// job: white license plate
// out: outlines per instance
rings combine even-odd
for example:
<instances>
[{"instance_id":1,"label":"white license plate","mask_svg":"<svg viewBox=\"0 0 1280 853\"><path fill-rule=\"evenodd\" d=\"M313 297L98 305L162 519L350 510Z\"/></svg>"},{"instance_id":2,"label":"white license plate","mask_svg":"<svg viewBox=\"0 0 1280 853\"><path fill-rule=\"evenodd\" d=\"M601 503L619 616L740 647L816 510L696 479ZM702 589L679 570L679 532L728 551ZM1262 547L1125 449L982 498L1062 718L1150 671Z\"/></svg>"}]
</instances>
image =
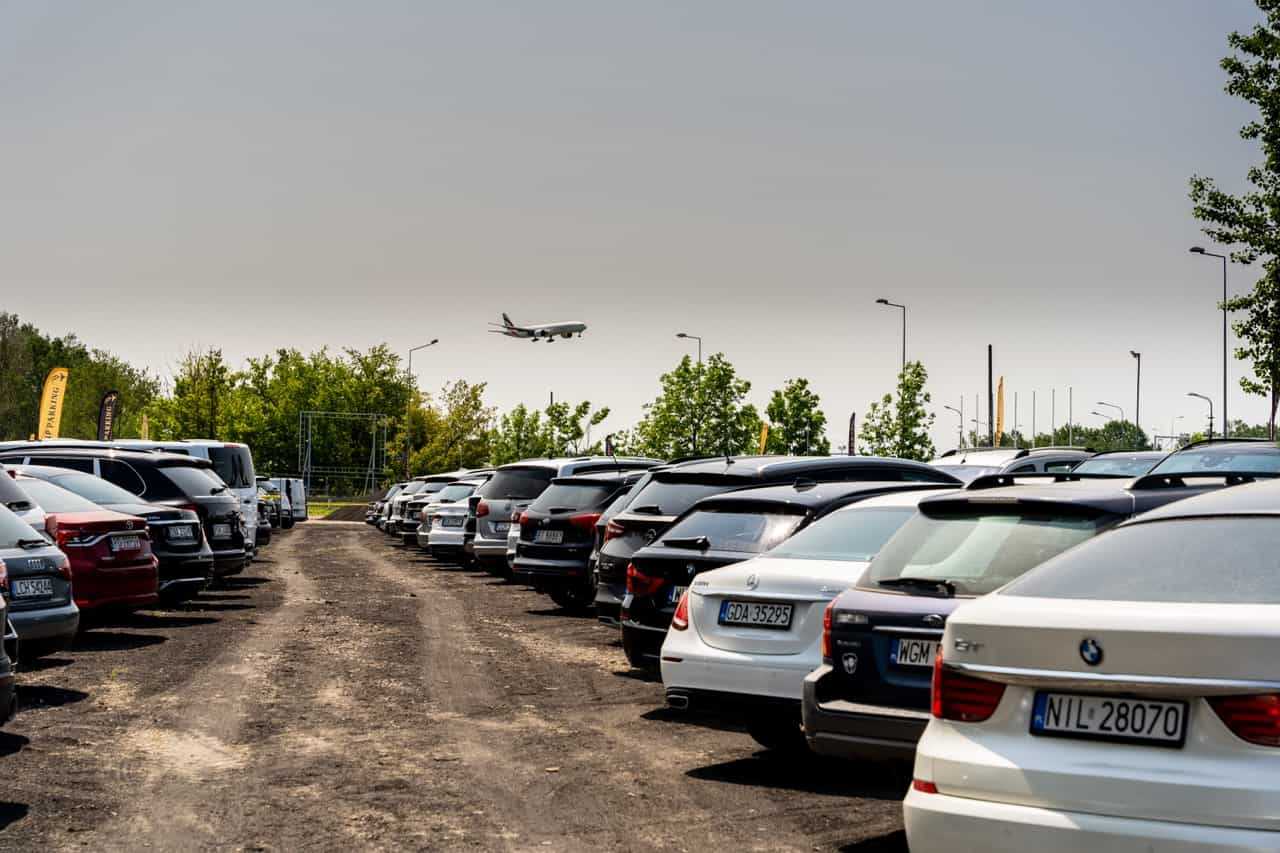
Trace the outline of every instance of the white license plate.
<instances>
[{"instance_id":1,"label":"white license plate","mask_svg":"<svg viewBox=\"0 0 1280 853\"><path fill-rule=\"evenodd\" d=\"M554 544L562 544L564 532L561 530L537 530L534 541L539 543Z\"/></svg>"},{"instance_id":2,"label":"white license plate","mask_svg":"<svg viewBox=\"0 0 1280 853\"><path fill-rule=\"evenodd\" d=\"M894 640L891 653L892 662L899 666L926 668L933 667L937 649L940 644L936 640L928 639L915 639L903 638Z\"/></svg>"},{"instance_id":3,"label":"white license plate","mask_svg":"<svg viewBox=\"0 0 1280 853\"><path fill-rule=\"evenodd\" d=\"M441 527L459 528L463 526L465 519L461 517L442 517L440 523Z\"/></svg>"},{"instance_id":4,"label":"white license plate","mask_svg":"<svg viewBox=\"0 0 1280 853\"><path fill-rule=\"evenodd\" d=\"M721 604L718 623L725 625L737 625L785 630L790 628L793 606L789 604L775 604L727 600Z\"/></svg>"},{"instance_id":5,"label":"white license plate","mask_svg":"<svg viewBox=\"0 0 1280 853\"><path fill-rule=\"evenodd\" d=\"M49 578L35 578L33 579L16 579L12 581L12 594L14 598L52 597L53 593L53 581Z\"/></svg>"},{"instance_id":6,"label":"white license plate","mask_svg":"<svg viewBox=\"0 0 1280 853\"><path fill-rule=\"evenodd\" d=\"M509 532L510 526L510 522L496 522L492 524L495 532L504 534Z\"/></svg>"},{"instance_id":7,"label":"white license plate","mask_svg":"<svg viewBox=\"0 0 1280 853\"><path fill-rule=\"evenodd\" d=\"M136 550L141 548L141 540L139 536L135 535L119 535L111 537L110 542L111 551L115 552L129 550Z\"/></svg>"},{"instance_id":8,"label":"white license plate","mask_svg":"<svg viewBox=\"0 0 1280 853\"><path fill-rule=\"evenodd\" d=\"M688 588L687 586L673 586L670 591L668 601L669 604L676 604Z\"/></svg>"},{"instance_id":9,"label":"white license plate","mask_svg":"<svg viewBox=\"0 0 1280 853\"><path fill-rule=\"evenodd\" d=\"M167 533L167 538L174 540L189 540L194 539L194 529L189 525L176 525L168 528Z\"/></svg>"},{"instance_id":10,"label":"white license plate","mask_svg":"<svg viewBox=\"0 0 1280 853\"><path fill-rule=\"evenodd\" d=\"M216 539L225 539L231 537L231 528L230 524L220 524L216 523L212 525L212 537Z\"/></svg>"},{"instance_id":11,"label":"white license plate","mask_svg":"<svg viewBox=\"0 0 1280 853\"><path fill-rule=\"evenodd\" d=\"M1178 747L1184 743L1188 714L1187 702L1043 692L1036 693L1031 722L1031 734L1142 743Z\"/></svg>"}]
</instances>

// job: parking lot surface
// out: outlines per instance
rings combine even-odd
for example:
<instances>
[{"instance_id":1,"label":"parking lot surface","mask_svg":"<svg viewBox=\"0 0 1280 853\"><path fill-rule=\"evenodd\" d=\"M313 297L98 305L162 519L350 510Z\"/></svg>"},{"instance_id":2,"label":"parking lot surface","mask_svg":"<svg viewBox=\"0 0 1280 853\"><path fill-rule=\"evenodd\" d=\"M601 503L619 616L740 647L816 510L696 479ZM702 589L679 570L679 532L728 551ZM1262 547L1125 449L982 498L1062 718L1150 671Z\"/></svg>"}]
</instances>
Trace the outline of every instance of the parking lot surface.
<instances>
[{"instance_id":1,"label":"parking lot surface","mask_svg":"<svg viewBox=\"0 0 1280 853\"><path fill-rule=\"evenodd\" d=\"M150 611L85 630L76 649L21 670L19 715L0 735L4 784L0 794L0 848L175 849L407 848L412 849L842 850L869 853L904 850L900 801L909 782L909 768L779 760L765 755L741 730L683 719L663 709L661 684L632 673L613 634L590 617L569 617L543 596L480 572L449 569L359 523L316 521L283 533L241 577L179 609Z\"/></svg>"}]
</instances>

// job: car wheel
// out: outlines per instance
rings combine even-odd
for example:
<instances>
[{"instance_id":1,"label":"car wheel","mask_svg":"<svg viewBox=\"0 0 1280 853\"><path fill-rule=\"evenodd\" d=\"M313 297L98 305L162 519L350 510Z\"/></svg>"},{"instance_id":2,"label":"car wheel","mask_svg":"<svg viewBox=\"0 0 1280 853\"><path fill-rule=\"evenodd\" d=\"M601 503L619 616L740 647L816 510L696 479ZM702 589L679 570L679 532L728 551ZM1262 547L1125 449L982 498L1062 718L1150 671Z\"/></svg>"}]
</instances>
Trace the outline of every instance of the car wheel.
<instances>
[{"instance_id":1,"label":"car wheel","mask_svg":"<svg viewBox=\"0 0 1280 853\"><path fill-rule=\"evenodd\" d=\"M585 583L570 583L553 586L549 591L551 598L557 605L566 610L576 612L582 612L590 608L594 601L594 588L589 589Z\"/></svg>"},{"instance_id":2,"label":"car wheel","mask_svg":"<svg viewBox=\"0 0 1280 853\"><path fill-rule=\"evenodd\" d=\"M291 516L282 517L280 524L283 529L289 529L293 527L294 522Z\"/></svg>"},{"instance_id":3,"label":"car wheel","mask_svg":"<svg viewBox=\"0 0 1280 853\"><path fill-rule=\"evenodd\" d=\"M755 741L766 749L788 754L798 754L806 752L808 748L801 724L801 720L797 714L779 711L759 711L751 714L747 720L747 731Z\"/></svg>"}]
</instances>

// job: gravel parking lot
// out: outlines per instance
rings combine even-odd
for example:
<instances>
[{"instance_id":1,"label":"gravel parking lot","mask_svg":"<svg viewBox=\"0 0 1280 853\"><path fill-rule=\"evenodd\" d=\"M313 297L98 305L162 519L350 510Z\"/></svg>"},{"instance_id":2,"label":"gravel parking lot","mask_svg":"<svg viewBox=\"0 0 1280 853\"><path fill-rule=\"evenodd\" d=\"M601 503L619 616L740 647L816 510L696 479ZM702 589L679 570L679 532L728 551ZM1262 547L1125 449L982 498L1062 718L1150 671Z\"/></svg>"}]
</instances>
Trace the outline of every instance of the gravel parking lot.
<instances>
[{"instance_id":1,"label":"gravel parking lot","mask_svg":"<svg viewBox=\"0 0 1280 853\"><path fill-rule=\"evenodd\" d=\"M244 576L176 611L151 611L85 631L76 649L20 673L20 714L0 735L4 782L0 805L0 848L183 849L223 847L262 850L360 847L434 849L698 849L904 851L900 805L910 768L781 761L762 754L743 732L681 719L662 709L661 685L633 674L613 636L592 619L566 616L549 599L482 573L446 569L357 522L310 522L278 536Z\"/></svg>"}]
</instances>

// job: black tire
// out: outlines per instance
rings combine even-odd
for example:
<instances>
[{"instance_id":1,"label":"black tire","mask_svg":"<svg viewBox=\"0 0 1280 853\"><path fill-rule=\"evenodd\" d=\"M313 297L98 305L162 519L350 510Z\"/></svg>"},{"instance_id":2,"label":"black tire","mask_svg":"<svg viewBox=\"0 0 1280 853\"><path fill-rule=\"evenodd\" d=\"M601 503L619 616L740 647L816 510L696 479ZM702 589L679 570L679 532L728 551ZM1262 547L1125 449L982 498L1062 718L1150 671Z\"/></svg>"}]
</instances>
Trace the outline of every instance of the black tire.
<instances>
[{"instance_id":1,"label":"black tire","mask_svg":"<svg viewBox=\"0 0 1280 853\"><path fill-rule=\"evenodd\" d=\"M282 516L281 521L281 527L284 529L289 529L293 527L294 521L291 515L286 516Z\"/></svg>"},{"instance_id":2,"label":"black tire","mask_svg":"<svg viewBox=\"0 0 1280 853\"><path fill-rule=\"evenodd\" d=\"M554 585L548 591L553 602L565 610L577 613L584 612L592 607L594 600L594 587L589 587L584 583L568 583Z\"/></svg>"},{"instance_id":3,"label":"black tire","mask_svg":"<svg viewBox=\"0 0 1280 853\"><path fill-rule=\"evenodd\" d=\"M750 714L747 719L747 731L756 742L766 749L783 754L794 755L803 754L809 750L803 731L799 714L782 711L762 710Z\"/></svg>"}]
</instances>

